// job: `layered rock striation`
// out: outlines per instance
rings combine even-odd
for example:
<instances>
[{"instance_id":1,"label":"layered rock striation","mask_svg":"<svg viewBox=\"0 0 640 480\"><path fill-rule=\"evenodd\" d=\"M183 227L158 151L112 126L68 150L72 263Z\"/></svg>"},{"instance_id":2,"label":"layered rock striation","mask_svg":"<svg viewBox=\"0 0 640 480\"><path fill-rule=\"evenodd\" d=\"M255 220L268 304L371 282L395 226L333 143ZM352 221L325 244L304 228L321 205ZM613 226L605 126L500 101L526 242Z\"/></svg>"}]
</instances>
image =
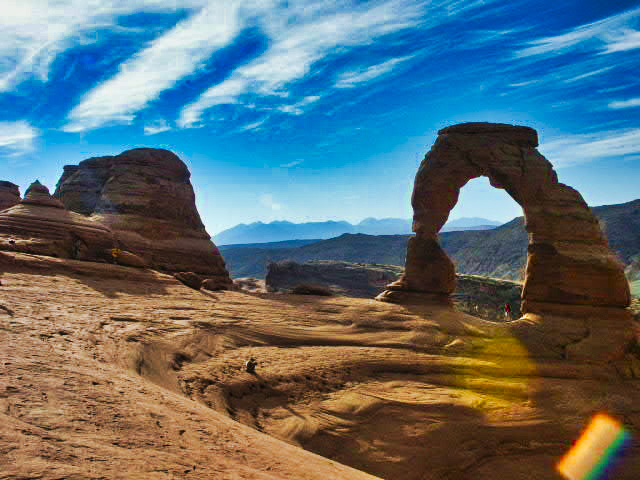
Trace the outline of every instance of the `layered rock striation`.
<instances>
[{"instance_id":1,"label":"layered rock striation","mask_svg":"<svg viewBox=\"0 0 640 480\"><path fill-rule=\"evenodd\" d=\"M108 228L79 214L66 210L61 202L50 195L48 188L36 181L28 189L23 200L18 204L0 212L0 249L65 258L95 261L108 261L112 258L110 253L115 244L114 236Z\"/></svg>"},{"instance_id":2,"label":"layered rock striation","mask_svg":"<svg viewBox=\"0 0 640 480\"><path fill-rule=\"evenodd\" d=\"M180 158L168 150L145 148L139 148L123 152L119 155L90 158L75 166L66 166L56 189L55 196L61 200L66 208L86 216L109 227L114 233L120 247L141 257L152 267L172 272L193 272L229 285L231 282L222 257L206 231L195 206L195 196L190 180L190 173Z\"/></svg>"},{"instance_id":3,"label":"layered rock striation","mask_svg":"<svg viewBox=\"0 0 640 480\"><path fill-rule=\"evenodd\" d=\"M595 217L579 193L572 188L559 182L551 163L536 150L538 140L536 131L527 127L485 123L468 123L453 126L440 130L436 142L421 164L415 180L412 202L414 213L413 231L417 234L409 240L404 276L389 286L379 299L392 301L406 298L406 292L417 292L447 296L455 290L455 266L440 246L437 235L457 202L460 190L469 180L481 176L488 177L492 186L505 190L524 210L529 241L525 283L523 290L522 311L534 313L552 310L554 305L570 305L625 308L630 302L629 288L622 265L612 253Z\"/></svg>"},{"instance_id":4,"label":"layered rock striation","mask_svg":"<svg viewBox=\"0 0 640 480\"><path fill-rule=\"evenodd\" d=\"M0 181L0 211L4 210L13 206L17 204L21 201L20 194L18 186L10 182L6 181Z\"/></svg>"}]
</instances>

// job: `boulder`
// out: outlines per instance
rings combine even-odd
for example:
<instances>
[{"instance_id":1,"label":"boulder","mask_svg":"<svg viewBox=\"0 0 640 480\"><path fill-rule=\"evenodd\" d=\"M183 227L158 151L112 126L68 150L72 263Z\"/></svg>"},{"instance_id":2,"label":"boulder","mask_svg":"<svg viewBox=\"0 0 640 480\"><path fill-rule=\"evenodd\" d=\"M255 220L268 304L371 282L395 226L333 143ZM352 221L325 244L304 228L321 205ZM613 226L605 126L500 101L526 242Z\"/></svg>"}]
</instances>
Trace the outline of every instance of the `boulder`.
<instances>
[{"instance_id":1,"label":"boulder","mask_svg":"<svg viewBox=\"0 0 640 480\"><path fill-rule=\"evenodd\" d=\"M17 204L21 201L20 194L18 186L10 182L6 181L0 181L0 211L4 210L13 206Z\"/></svg>"},{"instance_id":2,"label":"boulder","mask_svg":"<svg viewBox=\"0 0 640 480\"><path fill-rule=\"evenodd\" d=\"M184 284L189 287L196 290L200 290L201 286L202 286L203 280L200 276L192 272L178 272L174 273L174 277Z\"/></svg>"},{"instance_id":3,"label":"boulder","mask_svg":"<svg viewBox=\"0 0 640 480\"><path fill-rule=\"evenodd\" d=\"M138 148L124 152L116 156L95 157L82 161L78 166L66 166L54 194L68 209L85 215L107 226L114 232L122 248L144 259L145 263L155 268L172 272L192 272L205 276L220 276L229 278L222 256L211 240L202 223L195 204L195 196L190 180L190 173L180 158L166 149Z\"/></svg>"},{"instance_id":4,"label":"boulder","mask_svg":"<svg viewBox=\"0 0 640 480\"><path fill-rule=\"evenodd\" d=\"M108 228L79 214L66 210L61 202L50 195L47 187L36 181L28 189L23 200L18 204L0 212L0 250L7 250L72 259L99 261L110 261L110 250L115 244L114 236Z\"/></svg>"},{"instance_id":5,"label":"boulder","mask_svg":"<svg viewBox=\"0 0 640 480\"><path fill-rule=\"evenodd\" d=\"M597 220L579 193L572 188L559 182L551 163L536 150L538 140L536 131L527 127L485 123L466 123L442 129L434 145L420 165L415 181L412 202L414 213L413 230L417 235L409 241L405 273L380 299L393 302L395 292L406 291L433 294L451 294L455 289L453 265L438 243L437 235L457 202L460 190L469 180L481 176L488 177L492 186L504 190L523 208L529 240L526 276L523 291L522 312L539 313L542 304L546 312L551 304L625 308L630 302L629 288L621 263L610 250Z\"/></svg>"},{"instance_id":6,"label":"boulder","mask_svg":"<svg viewBox=\"0 0 640 480\"><path fill-rule=\"evenodd\" d=\"M220 276L208 278L202 281L201 288L207 290L211 291L226 290L230 290L234 289L234 285L232 281L227 277L220 275Z\"/></svg>"},{"instance_id":7,"label":"boulder","mask_svg":"<svg viewBox=\"0 0 640 480\"><path fill-rule=\"evenodd\" d=\"M121 265L139 268L145 268L148 266L144 260L140 257L130 252L124 251L119 251L117 258L117 264Z\"/></svg>"}]
</instances>

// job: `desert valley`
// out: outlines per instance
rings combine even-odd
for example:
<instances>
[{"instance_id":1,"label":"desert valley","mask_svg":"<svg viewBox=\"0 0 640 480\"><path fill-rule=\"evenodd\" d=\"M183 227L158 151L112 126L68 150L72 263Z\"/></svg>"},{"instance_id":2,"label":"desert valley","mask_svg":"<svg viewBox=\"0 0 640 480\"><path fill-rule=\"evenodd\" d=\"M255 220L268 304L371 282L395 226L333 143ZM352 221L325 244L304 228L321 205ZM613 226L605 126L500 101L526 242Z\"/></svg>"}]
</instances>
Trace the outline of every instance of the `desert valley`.
<instances>
[{"instance_id":1,"label":"desert valley","mask_svg":"<svg viewBox=\"0 0 640 480\"><path fill-rule=\"evenodd\" d=\"M265 245L217 249L201 220L185 162L167 149L139 148L66 166L53 192L36 180L21 196L18 186L4 180L0 187L0 479L105 479L109 478L294 479L563 479L556 467L595 414L604 412L622 424L632 437L615 471L615 479L637 479L640 469L640 308L631 288L638 280L640 202L590 209L578 191L562 183L548 160L538 152L535 129L502 124L466 123L444 128L417 171L413 193L413 235L389 236L353 234L283 249ZM521 205L525 217L490 230L439 233L466 182L483 176ZM245 372L245 362L253 356L258 363L255 373ZM503 303L512 305L513 315L503 318Z\"/></svg>"}]
</instances>

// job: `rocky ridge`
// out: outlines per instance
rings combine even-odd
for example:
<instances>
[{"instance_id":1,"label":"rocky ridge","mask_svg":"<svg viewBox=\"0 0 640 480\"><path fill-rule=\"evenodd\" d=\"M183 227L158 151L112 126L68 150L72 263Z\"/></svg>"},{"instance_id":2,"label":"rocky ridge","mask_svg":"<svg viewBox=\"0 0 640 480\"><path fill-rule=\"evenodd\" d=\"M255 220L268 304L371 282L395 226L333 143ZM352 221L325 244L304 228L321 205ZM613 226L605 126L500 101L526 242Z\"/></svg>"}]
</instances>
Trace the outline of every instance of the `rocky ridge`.
<instances>
[{"instance_id":1,"label":"rocky ridge","mask_svg":"<svg viewBox=\"0 0 640 480\"><path fill-rule=\"evenodd\" d=\"M21 201L19 187L11 182L5 181L0 181L0 211L6 209L15 205Z\"/></svg>"},{"instance_id":2,"label":"rocky ridge","mask_svg":"<svg viewBox=\"0 0 640 480\"><path fill-rule=\"evenodd\" d=\"M115 244L114 236L108 228L82 215L66 210L60 201L51 196L47 187L36 181L28 189L23 200L19 204L0 212L0 250L17 251L63 258L71 258L94 261L110 261L111 251Z\"/></svg>"},{"instance_id":3,"label":"rocky ridge","mask_svg":"<svg viewBox=\"0 0 640 480\"><path fill-rule=\"evenodd\" d=\"M266 275L266 267L269 262L289 259L299 262L314 260L334 260L354 263L383 264L404 266L409 235L378 236L346 234L329 240L306 241L295 241L261 244L220 246L220 250L231 274L235 277L251 276L262 278ZM454 263L457 273L472 274L523 282L527 256L528 235L524 225L524 217L518 217L511 221L491 230L477 231L439 232L438 239L443 249ZM607 238L609 247L626 266L627 278L632 282L636 280L634 259L640 258L640 199L622 204L591 207Z\"/></svg>"},{"instance_id":4,"label":"rocky ridge","mask_svg":"<svg viewBox=\"0 0 640 480\"><path fill-rule=\"evenodd\" d=\"M184 163L172 152L162 149L138 148L113 156L96 157L85 160L76 166L66 166L55 191L55 196L61 200L67 209L87 216L111 229L121 247L139 256L150 266L171 272L187 271L217 279L219 283L231 284L223 259L204 228L195 205L195 196L190 180L190 173Z\"/></svg>"}]
</instances>

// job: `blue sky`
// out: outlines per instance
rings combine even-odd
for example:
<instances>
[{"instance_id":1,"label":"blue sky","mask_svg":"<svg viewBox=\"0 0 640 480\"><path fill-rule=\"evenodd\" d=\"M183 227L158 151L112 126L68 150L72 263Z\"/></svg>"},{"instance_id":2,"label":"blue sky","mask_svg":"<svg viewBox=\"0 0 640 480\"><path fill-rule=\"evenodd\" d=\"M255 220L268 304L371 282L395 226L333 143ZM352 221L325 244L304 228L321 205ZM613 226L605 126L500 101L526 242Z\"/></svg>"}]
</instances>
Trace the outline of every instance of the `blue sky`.
<instances>
[{"instance_id":1,"label":"blue sky","mask_svg":"<svg viewBox=\"0 0 640 480\"><path fill-rule=\"evenodd\" d=\"M237 0L111 0L22 0L3 5L0 20L0 177L25 187L36 177L53 189L64 165L141 146L170 148L189 165L201 216L211 235L237 224L284 219L296 222L341 219L356 222L366 217L411 217L410 194L417 167L442 127L465 121L489 121L529 125L540 132L541 152L555 165L561 181L578 189L590 205L622 203L639 197L640 163L640 1L418 0ZM505 221L521 214L521 208L502 191L492 189L484 179L477 179L467 184L451 217L476 216Z\"/></svg>"}]
</instances>

